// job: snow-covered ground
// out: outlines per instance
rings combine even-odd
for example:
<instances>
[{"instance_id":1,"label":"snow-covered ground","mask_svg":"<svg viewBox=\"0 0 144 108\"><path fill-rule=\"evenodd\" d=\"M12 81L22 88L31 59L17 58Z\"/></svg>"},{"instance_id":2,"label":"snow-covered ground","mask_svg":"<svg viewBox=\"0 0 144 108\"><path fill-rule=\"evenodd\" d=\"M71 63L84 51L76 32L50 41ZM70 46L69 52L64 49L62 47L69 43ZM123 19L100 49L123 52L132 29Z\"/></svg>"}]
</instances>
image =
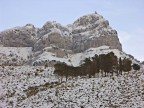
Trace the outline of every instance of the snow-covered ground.
<instances>
[{"instance_id":1,"label":"snow-covered ground","mask_svg":"<svg viewBox=\"0 0 144 108\"><path fill-rule=\"evenodd\" d=\"M114 108L144 108L144 66L141 66L141 70L137 72L133 71L118 76L106 77L86 78L79 77L77 78L70 78L66 83L64 77L63 80L64 82L60 83L60 77L53 74L54 68L50 67L45 68L44 66L9 66L3 65L5 66L0 66L0 108ZM98 55L102 54L106 54L110 52L114 52L117 57L125 58L130 58L127 54L116 49L110 49L109 46L102 46L97 48L91 48L82 53L72 54L67 54L63 58L57 57L54 53L46 51L46 50L42 53L38 53L38 55L33 58L32 48L28 47L19 48L13 47L1 47L0 50L1 59L0 63L17 63L21 65L26 62L30 59L34 62L50 61L63 62L67 63L69 65L78 66L84 62L82 61L86 58L92 57L96 54ZM133 62L136 62L132 57Z\"/></svg>"},{"instance_id":2,"label":"snow-covered ground","mask_svg":"<svg viewBox=\"0 0 144 108\"><path fill-rule=\"evenodd\" d=\"M75 66L75 67L80 65L81 63L82 65L83 60L87 58L92 57L96 54L98 55L102 54L106 54L112 52L119 58L121 57L122 59L126 57L126 58L130 58L127 54L123 52L118 50L119 49L110 49L110 47L108 46L100 46L102 47L92 48L91 48L82 53L70 54L69 55L62 58L56 56L56 54L50 52L46 52L46 51L39 55L38 56L36 60L33 62L40 62L44 61L48 60L46 61L51 61L53 60L57 62L64 62L68 64L69 65ZM135 60L131 59L133 62L137 62Z\"/></svg>"},{"instance_id":3,"label":"snow-covered ground","mask_svg":"<svg viewBox=\"0 0 144 108\"><path fill-rule=\"evenodd\" d=\"M122 75L109 77L84 78L80 78L69 79L68 82L59 83L58 80L59 81L58 77L53 74L53 70L55 70L51 67L45 68L41 66L34 67L26 66L16 66L18 67L10 66L5 66L4 68L0 66L0 108L144 108L144 71L143 67L140 71L134 72L136 71L132 71L128 74L126 73Z\"/></svg>"},{"instance_id":4,"label":"snow-covered ground","mask_svg":"<svg viewBox=\"0 0 144 108\"><path fill-rule=\"evenodd\" d=\"M58 62L64 62L68 64L69 65L78 66L84 62L82 61L86 58L92 57L96 54L98 55L102 54L106 54L110 52L114 52L117 57L126 58L124 57L129 58L129 56L125 53L116 49L110 49L110 47L108 46L100 46L102 47L92 48L91 48L81 53L72 54L68 52L70 51L65 52L65 56L63 57L58 57L56 53L54 53L47 51L43 51L43 52L39 54L32 52L32 48L30 47L0 47L0 65L9 65L13 64L20 65L24 65L26 63L32 64L37 63L39 66L40 64L44 65L47 62L53 62L51 61ZM133 62L137 62L136 61L132 59ZM36 55L36 54L38 55L33 57L33 55ZM59 53L61 53L60 51ZM41 63L45 63L43 64Z\"/></svg>"},{"instance_id":5,"label":"snow-covered ground","mask_svg":"<svg viewBox=\"0 0 144 108\"><path fill-rule=\"evenodd\" d=\"M27 62L30 57L31 59L32 53L32 47L0 47L0 65L7 65L14 64L21 65L25 62Z\"/></svg>"},{"instance_id":6,"label":"snow-covered ground","mask_svg":"<svg viewBox=\"0 0 144 108\"><path fill-rule=\"evenodd\" d=\"M16 56L24 57L22 58L27 59L29 55L30 56L32 53L32 47L0 47L0 54L4 54L8 56L8 55L13 54L18 55Z\"/></svg>"}]
</instances>

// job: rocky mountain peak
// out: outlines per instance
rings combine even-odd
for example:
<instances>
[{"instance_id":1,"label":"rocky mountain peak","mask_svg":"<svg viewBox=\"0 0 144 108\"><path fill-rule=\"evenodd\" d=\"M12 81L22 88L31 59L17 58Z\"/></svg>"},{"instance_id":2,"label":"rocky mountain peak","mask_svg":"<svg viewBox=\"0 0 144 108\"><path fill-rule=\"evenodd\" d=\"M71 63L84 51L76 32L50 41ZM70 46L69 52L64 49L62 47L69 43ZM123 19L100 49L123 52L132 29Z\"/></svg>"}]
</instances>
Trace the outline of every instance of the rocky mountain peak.
<instances>
[{"instance_id":1,"label":"rocky mountain peak","mask_svg":"<svg viewBox=\"0 0 144 108\"><path fill-rule=\"evenodd\" d=\"M27 24L23 27L30 29L36 29L34 25L32 24Z\"/></svg>"},{"instance_id":2,"label":"rocky mountain peak","mask_svg":"<svg viewBox=\"0 0 144 108\"><path fill-rule=\"evenodd\" d=\"M8 47L33 47L34 51L39 51L45 48L45 47L56 46L57 48L68 49L66 50L71 50L75 53L82 52L92 47L93 48L105 45L110 46L110 48L114 49L118 49L122 52L122 47L119 41L117 31L113 29L109 26L109 22L100 15L96 13L92 14L85 15L79 18L72 24L68 26L64 26L59 23L55 21L49 21L44 24L42 28L36 28L34 25L30 24L26 24L26 25L22 27L18 27L4 31L0 33L0 42L1 46Z\"/></svg>"},{"instance_id":3,"label":"rocky mountain peak","mask_svg":"<svg viewBox=\"0 0 144 108\"><path fill-rule=\"evenodd\" d=\"M67 28L63 26L59 23L58 23L55 21L48 21L43 25L42 29L46 31L49 30L54 29L58 29L64 32L65 31L69 31L68 28Z\"/></svg>"},{"instance_id":4,"label":"rocky mountain peak","mask_svg":"<svg viewBox=\"0 0 144 108\"><path fill-rule=\"evenodd\" d=\"M117 31L113 29L109 26L109 24L108 20L106 20L100 15L96 13L94 14L89 14L81 17L73 23L73 27L72 31L73 37L73 43L75 43L73 47L74 52L80 52L92 47L98 47L104 45L110 46L110 48L117 49L121 50L122 52L122 47L119 41Z\"/></svg>"},{"instance_id":5,"label":"rocky mountain peak","mask_svg":"<svg viewBox=\"0 0 144 108\"><path fill-rule=\"evenodd\" d=\"M98 20L104 20L104 19L101 15L97 14L87 14L89 15L85 15L79 18L78 17L78 21L77 19L73 24L75 26L87 26L87 25L96 23Z\"/></svg>"},{"instance_id":6,"label":"rocky mountain peak","mask_svg":"<svg viewBox=\"0 0 144 108\"><path fill-rule=\"evenodd\" d=\"M17 27L10 29L0 32L0 44L1 44L5 47L33 47L33 44L36 42L37 38L37 29L33 26L35 25L29 24L26 25L21 27Z\"/></svg>"}]
</instances>

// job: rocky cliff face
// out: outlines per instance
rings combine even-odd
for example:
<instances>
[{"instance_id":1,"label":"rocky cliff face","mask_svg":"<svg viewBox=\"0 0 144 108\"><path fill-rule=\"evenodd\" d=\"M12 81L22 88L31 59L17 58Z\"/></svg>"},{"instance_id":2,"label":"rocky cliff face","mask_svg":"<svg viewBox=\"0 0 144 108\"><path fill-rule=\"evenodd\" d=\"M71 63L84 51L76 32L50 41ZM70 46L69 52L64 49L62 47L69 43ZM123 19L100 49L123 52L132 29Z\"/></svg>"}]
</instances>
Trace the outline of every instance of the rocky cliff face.
<instances>
[{"instance_id":1,"label":"rocky cliff face","mask_svg":"<svg viewBox=\"0 0 144 108\"><path fill-rule=\"evenodd\" d=\"M92 47L98 47L104 45L110 46L111 48L116 49L122 50L122 47L120 43L118 38L117 31L112 29L109 25L109 22L102 17L101 15L95 14L92 14L88 15L81 17L73 23L72 29L73 39L73 48L74 52L80 52Z\"/></svg>"},{"instance_id":2,"label":"rocky cliff face","mask_svg":"<svg viewBox=\"0 0 144 108\"><path fill-rule=\"evenodd\" d=\"M122 47L119 41L118 36L116 30L114 30L109 26L109 22L102 17L101 15L97 14L90 14L81 17L72 24L67 26L62 26L61 24L54 22L56 21L50 22L51 21L46 22L42 28L35 28L33 25L29 24L25 25L27 26L12 28L14 29L7 30L0 33L0 42L1 46L8 47L33 47L34 52L35 51L39 51L45 48L45 47L49 47L53 46L59 48L70 50L71 50L75 53L80 52L82 52L92 47L98 47L104 45L110 46L113 49L117 49L122 50Z\"/></svg>"},{"instance_id":3,"label":"rocky cliff face","mask_svg":"<svg viewBox=\"0 0 144 108\"><path fill-rule=\"evenodd\" d=\"M46 47L54 46L60 48L67 49L71 49L72 43L72 41L70 35L69 29L65 27L60 24L53 21L53 22L48 21L40 30L39 28L38 36L40 37L36 43L34 45L34 51L38 51Z\"/></svg>"},{"instance_id":4,"label":"rocky cliff face","mask_svg":"<svg viewBox=\"0 0 144 108\"><path fill-rule=\"evenodd\" d=\"M0 42L1 46L8 47L32 47L33 45L37 40L38 39L37 34L37 29L33 26L35 25L29 24L26 25L22 27L17 27L4 31L0 33Z\"/></svg>"}]
</instances>

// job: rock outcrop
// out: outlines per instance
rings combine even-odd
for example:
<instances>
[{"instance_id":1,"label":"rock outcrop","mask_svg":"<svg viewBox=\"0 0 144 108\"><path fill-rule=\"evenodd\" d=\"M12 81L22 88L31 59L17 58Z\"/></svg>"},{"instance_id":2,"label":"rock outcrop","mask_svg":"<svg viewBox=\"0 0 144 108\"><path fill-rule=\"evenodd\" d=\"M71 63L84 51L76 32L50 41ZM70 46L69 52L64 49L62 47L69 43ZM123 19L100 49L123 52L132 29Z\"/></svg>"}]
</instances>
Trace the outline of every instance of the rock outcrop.
<instances>
[{"instance_id":1,"label":"rock outcrop","mask_svg":"<svg viewBox=\"0 0 144 108\"><path fill-rule=\"evenodd\" d=\"M93 47L98 47L104 45L110 46L113 49L119 49L121 52L122 48L122 47L120 43L118 38L117 31L112 29L109 25L109 22L102 17L101 15L95 14L92 14L88 15L81 17L73 23L72 31L73 37L73 51L76 52L81 52L89 48Z\"/></svg>"},{"instance_id":2,"label":"rock outcrop","mask_svg":"<svg viewBox=\"0 0 144 108\"><path fill-rule=\"evenodd\" d=\"M8 47L33 47L33 45L37 40L38 39L37 34L37 29L33 26L35 25L29 24L26 25L22 27L16 27L12 29L7 30L0 33L0 42L1 46Z\"/></svg>"},{"instance_id":3,"label":"rock outcrop","mask_svg":"<svg viewBox=\"0 0 144 108\"><path fill-rule=\"evenodd\" d=\"M52 22L48 21L48 22L44 24L42 28L35 28L33 25L29 24L23 27L18 27L8 30L4 31L0 33L0 45L6 47L33 47L34 52L35 51L39 51L45 48L45 47L49 47L53 46L59 48L68 50L72 50L75 53L82 52L92 47L94 48L97 47L104 45L110 46L110 48L114 49L118 49L122 52L122 47L119 41L117 31L112 29L109 25L109 22L106 20L100 15L96 13L95 14L91 14L87 15L81 17L72 24L67 26L62 26L61 24L57 23L54 21Z\"/></svg>"},{"instance_id":4,"label":"rock outcrop","mask_svg":"<svg viewBox=\"0 0 144 108\"><path fill-rule=\"evenodd\" d=\"M38 40L34 45L34 51L38 51L45 48L46 47L54 46L60 48L67 49L71 49L72 43L71 36L70 38L70 33L68 29L69 28L67 28L63 26L58 23L54 22L50 22L50 21L48 22L40 29L38 34L40 38Z\"/></svg>"}]
</instances>

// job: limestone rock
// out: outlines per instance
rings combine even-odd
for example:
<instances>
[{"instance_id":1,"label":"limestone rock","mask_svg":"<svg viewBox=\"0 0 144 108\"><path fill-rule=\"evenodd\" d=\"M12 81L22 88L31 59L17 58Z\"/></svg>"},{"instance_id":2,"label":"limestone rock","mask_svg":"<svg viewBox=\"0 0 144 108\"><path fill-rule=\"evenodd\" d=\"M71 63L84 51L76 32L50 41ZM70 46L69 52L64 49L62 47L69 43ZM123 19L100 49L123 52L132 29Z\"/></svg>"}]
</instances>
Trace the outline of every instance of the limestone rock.
<instances>
[{"instance_id":1,"label":"limestone rock","mask_svg":"<svg viewBox=\"0 0 144 108\"><path fill-rule=\"evenodd\" d=\"M9 47L33 47L33 51L40 51L46 47L50 47L54 46L58 48L69 50L71 50L75 53L82 52L92 47L95 48L95 47L99 47L105 45L110 46L110 48L114 49L118 49L122 52L122 47L118 37L117 31L113 29L109 26L109 22L106 20L100 15L96 13L95 14L91 14L87 15L81 17L72 24L66 25L68 26L63 26L55 21L49 21L44 24L42 28L36 28L31 24L27 24L26 26L13 28L14 29L7 30L0 33L0 46Z\"/></svg>"},{"instance_id":2,"label":"limestone rock","mask_svg":"<svg viewBox=\"0 0 144 108\"><path fill-rule=\"evenodd\" d=\"M33 47L33 44L36 42L37 38L37 30L33 25L29 24L25 25L27 26L20 27L16 27L12 29L7 30L2 32L0 32L0 44L1 44L5 47Z\"/></svg>"},{"instance_id":3,"label":"limestone rock","mask_svg":"<svg viewBox=\"0 0 144 108\"><path fill-rule=\"evenodd\" d=\"M48 47L52 45L56 46L57 47L66 49L71 50L76 53L85 51L86 50L92 47L98 47L104 45L110 46L110 48L114 49L118 49L121 51L122 51L122 47L120 43L118 38L117 31L112 29L109 25L109 22L102 17L101 15L97 14L90 14L81 17L72 24L65 27L58 23L54 22L50 22L50 21L45 24L39 32L40 37L41 37L34 46L35 51L43 49L44 47Z\"/></svg>"},{"instance_id":4,"label":"limestone rock","mask_svg":"<svg viewBox=\"0 0 144 108\"><path fill-rule=\"evenodd\" d=\"M44 49L46 47L54 46L60 48L67 49L71 49L72 43L71 37L69 35L69 30L65 27L59 24L60 23L52 22L47 22L42 28L41 30L40 28L39 34L40 38L39 39L34 46L34 51L36 51Z\"/></svg>"},{"instance_id":5,"label":"limestone rock","mask_svg":"<svg viewBox=\"0 0 144 108\"><path fill-rule=\"evenodd\" d=\"M113 49L120 49L118 50L122 51L122 47L120 43L118 38L117 31L112 29L109 25L109 22L102 17L101 15L95 14L92 14L88 15L81 17L73 23L72 31L73 39L73 51L76 52L81 52L89 48L94 47L98 47L104 45L110 46Z\"/></svg>"}]
</instances>

